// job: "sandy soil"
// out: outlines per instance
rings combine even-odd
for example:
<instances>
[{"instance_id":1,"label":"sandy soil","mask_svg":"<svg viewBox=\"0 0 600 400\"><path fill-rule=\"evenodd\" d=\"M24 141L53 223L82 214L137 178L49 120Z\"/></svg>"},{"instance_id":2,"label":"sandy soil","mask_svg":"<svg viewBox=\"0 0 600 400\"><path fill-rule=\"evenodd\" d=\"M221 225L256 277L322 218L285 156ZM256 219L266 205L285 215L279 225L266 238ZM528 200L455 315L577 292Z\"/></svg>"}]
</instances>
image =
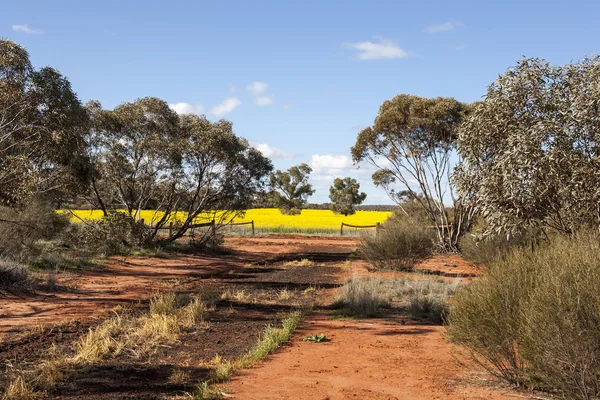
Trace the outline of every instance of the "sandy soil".
<instances>
[{"instance_id":1,"label":"sandy soil","mask_svg":"<svg viewBox=\"0 0 600 400\"><path fill-rule=\"evenodd\" d=\"M230 384L232 394L237 399L406 399L504 399L515 394L502 390L477 386L470 374L481 371L475 368L467 369L458 365L452 346L445 340L443 326L403 325L376 319L357 321L331 319L326 315L320 314L306 321L296 333L292 345L281 350L259 366L241 372ZM324 333L332 341L324 343L301 342L303 336ZM482 373L484 379L489 377Z\"/></svg>"}]
</instances>

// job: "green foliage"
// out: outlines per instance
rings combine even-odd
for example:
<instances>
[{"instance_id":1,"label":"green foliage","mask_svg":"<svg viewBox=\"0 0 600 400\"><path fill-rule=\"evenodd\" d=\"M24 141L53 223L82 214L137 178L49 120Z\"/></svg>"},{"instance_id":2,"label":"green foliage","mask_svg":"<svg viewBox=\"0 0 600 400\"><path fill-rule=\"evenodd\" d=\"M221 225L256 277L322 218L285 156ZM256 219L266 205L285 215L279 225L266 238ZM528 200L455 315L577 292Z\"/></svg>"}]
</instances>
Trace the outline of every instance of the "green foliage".
<instances>
[{"instance_id":1,"label":"green foliage","mask_svg":"<svg viewBox=\"0 0 600 400\"><path fill-rule=\"evenodd\" d=\"M263 190L265 177L272 169L271 162L255 149L251 148L246 140L235 135L231 122L224 120L211 122L205 116L189 115L178 116L164 101L156 98L143 98L131 103L125 103L110 111L102 109L98 102L88 104L94 127L89 138L91 157L94 162L92 174L91 201L107 213L112 209L123 207L132 218L137 219L139 210L151 208L161 211L161 217L152 221L155 229L150 232L154 238L158 235L158 228L167 226L170 219L179 212L187 216L185 220L178 224L167 241L172 242L186 234L200 213L212 213L217 225L229 222L250 206L259 192ZM209 229L193 239L201 247L214 239L218 229ZM227 210L218 214L214 210Z\"/></svg>"},{"instance_id":2,"label":"green foliage","mask_svg":"<svg viewBox=\"0 0 600 400\"><path fill-rule=\"evenodd\" d=\"M87 222L80 224L73 224L70 229L65 235L65 240L78 249L101 253L105 255L122 254L126 254L134 250L138 250L151 245L152 241L151 231L144 225L140 221L136 221L130 216L125 213L117 212L110 212L102 219L95 221Z\"/></svg>"},{"instance_id":3,"label":"green foliage","mask_svg":"<svg viewBox=\"0 0 600 400\"><path fill-rule=\"evenodd\" d=\"M354 206L360 204L365 200L367 195L363 192L359 192L360 185L355 179L348 177L343 179L339 178L334 178L333 185L329 188L330 193L329 197L332 202L331 209L334 213L341 214L347 216L355 213Z\"/></svg>"},{"instance_id":4,"label":"green foliage","mask_svg":"<svg viewBox=\"0 0 600 400\"><path fill-rule=\"evenodd\" d=\"M283 214L294 215L300 214L303 207L307 202L308 197L315 193L308 181L308 177L312 170L307 164L304 163L297 166L290 167L287 171L278 170L269 176L271 188L271 194L273 203Z\"/></svg>"},{"instance_id":5,"label":"green foliage","mask_svg":"<svg viewBox=\"0 0 600 400\"><path fill-rule=\"evenodd\" d=\"M87 162L83 137L88 124L88 116L71 87L69 81L53 68L47 67L37 70L32 67L27 51L22 47L8 40L0 40L0 205L23 207L36 194L43 193L46 199L61 199L65 191L77 193L85 181L87 170Z\"/></svg>"},{"instance_id":6,"label":"green foliage","mask_svg":"<svg viewBox=\"0 0 600 400\"><path fill-rule=\"evenodd\" d=\"M0 257L12 259L27 263L41 255L43 251L42 240L49 241L58 238L61 233L70 225L68 216L58 214L49 204L45 204L40 201L31 201L25 208L20 209L5 207L0 207Z\"/></svg>"},{"instance_id":7,"label":"green foliage","mask_svg":"<svg viewBox=\"0 0 600 400\"><path fill-rule=\"evenodd\" d=\"M459 198L454 198L452 217L444 205L446 193L452 190L452 186L447 184L447 178L452 169L451 156L455 149L454 143L458 128L468 110L467 106L451 98L441 98L429 99L401 94L382 104L372 127L367 128L360 132L351 150L354 163L366 162L377 168L372 177L375 185L383 188L394 202L401 204L408 197L416 200L425 212L430 224L436 228L437 234L436 242L440 250L448 252L456 252L459 238L469 230L473 213Z\"/></svg>"},{"instance_id":8,"label":"green foliage","mask_svg":"<svg viewBox=\"0 0 600 400\"><path fill-rule=\"evenodd\" d=\"M585 59L578 63L561 66L552 66L542 59L522 59L489 86L484 101L477 104L460 129L457 142L459 154L464 158L454 175L460 194L485 218L491 232L498 234L517 231L526 226L550 227L561 232L570 234L582 226L599 225L598 213L600 178L599 138L598 101L600 97L600 57Z\"/></svg>"},{"instance_id":9,"label":"green foliage","mask_svg":"<svg viewBox=\"0 0 600 400\"><path fill-rule=\"evenodd\" d=\"M540 234L539 230L532 228L527 230L507 235L496 234L481 236L483 235L471 234L465 235L460 242L460 249L463 256L480 264L485 266L489 265L498 258L504 258L514 250L520 248L525 249L529 249L536 246L540 241Z\"/></svg>"},{"instance_id":10,"label":"green foliage","mask_svg":"<svg viewBox=\"0 0 600 400\"><path fill-rule=\"evenodd\" d=\"M322 333L317 335L317 334L310 335L303 338L302 337L302 341L309 342L317 343L328 342L332 340L328 338Z\"/></svg>"},{"instance_id":11,"label":"green foliage","mask_svg":"<svg viewBox=\"0 0 600 400\"><path fill-rule=\"evenodd\" d=\"M394 270L411 270L417 262L425 258L433 253L435 236L434 231L410 220L399 220L393 217L387 220L375 238L364 237L364 242L360 247L358 251L359 255L371 263L375 269Z\"/></svg>"},{"instance_id":12,"label":"green foliage","mask_svg":"<svg viewBox=\"0 0 600 400\"><path fill-rule=\"evenodd\" d=\"M456 295L448 320L450 337L456 342L468 348L477 360L500 376L513 383L549 389L558 389L568 398L592 399L600 395L600 349L597 345L600 341L600 303L597 298L600 291L600 241L597 234L581 233L568 237L557 237L533 253L529 249L516 251L490 265L486 275L468 285Z\"/></svg>"}]
</instances>

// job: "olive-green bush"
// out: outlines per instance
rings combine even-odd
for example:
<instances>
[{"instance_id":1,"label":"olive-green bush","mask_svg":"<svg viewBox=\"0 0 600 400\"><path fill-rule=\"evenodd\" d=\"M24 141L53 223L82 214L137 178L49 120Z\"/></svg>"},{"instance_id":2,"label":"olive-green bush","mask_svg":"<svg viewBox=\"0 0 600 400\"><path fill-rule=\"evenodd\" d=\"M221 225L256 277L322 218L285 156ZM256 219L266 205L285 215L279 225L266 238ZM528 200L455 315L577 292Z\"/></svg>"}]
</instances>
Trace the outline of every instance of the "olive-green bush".
<instances>
[{"instance_id":1,"label":"olive-green bush","mask_svg":"<svg viewBox=\"0 0 600 400\"><path fill-rule=\"evenodd\" d=\"M448 318L448 330L451 338L471 351L477 361L499 376L515 384L558 391L566 398L592 399L600 396L600 239L597 234L587 232L568 237L554 237L550 243L540 246L533 252L529 249L521 249L491 263L485 275L457 293Z\"/></svg>"}]
</instances>

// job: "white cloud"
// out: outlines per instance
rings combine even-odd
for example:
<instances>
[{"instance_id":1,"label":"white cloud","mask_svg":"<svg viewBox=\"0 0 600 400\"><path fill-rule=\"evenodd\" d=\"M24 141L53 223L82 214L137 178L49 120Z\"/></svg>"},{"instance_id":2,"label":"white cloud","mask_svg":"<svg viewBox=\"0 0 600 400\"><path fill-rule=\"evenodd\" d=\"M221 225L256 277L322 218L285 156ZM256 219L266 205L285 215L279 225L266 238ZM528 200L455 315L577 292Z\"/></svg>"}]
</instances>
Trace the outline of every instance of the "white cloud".
<instances>
[{"instance_id":1,"label":"white cloud","mask_svg":"<svg viewBox=\"0 0 600 400\"><path fill-rule=\"evenodd\" d=\"M260 106L269 105L273 103L273 98L269 96L259 96L255 98L254 101L255 104Z\"/></svg>"},{"instance_id":2,"label":"white cloud","mask_svg":"<svg viewBox=\"0 0 600 400\"><path fill-rule=\"evenodd\" d=\"M224 99L222 103L210 109L210 114L217 116L222 116L231 112L242 103L238 98L234 97L229 97Z\"/></svg>"},{"instance_id":3,"label":"white cloud","mask_svg":"<svg viewBox=\"0 0 600 400\"><path fill-rule=\"evenodd\" d=\"M268 83L256 81L247 86L247 90L253 94L254 96L258 96L266 92L268 88Z\"/></svg>"},{"instance_id":4,"label":"white cloud","mask_svg":"<svg viewBox=\"0 0 600 400\"><path fill-rule=\"evenodd\" d=\"M435 33L454 32L457 28L461 27L465 27L463 23L458 21L449 21L444 23L435 25L431 25L426 28L425 32L431 33Z\"/></svg>"},{"instance_id":5,"label":"white cloud","mask_svg":"<svg viewBox=\"0 0 600 400\"><path fill-rule=\"evenodd\" d=\"M351 158L345 155L333 155L331 154L323 155L316 154L312 156L310 164L311 167L315 173L319 173L326 170L328 174L333 174L342 170L351 169L355 168L351 159Z\"/></svg>"},{"instance_id":6,"label":"white cloud","mask_svg":"<svg viewBox=\"0 0 600 400\"><path fill-rule=\"evenodd\" d=\"M284 151L274 147L267 144L261 143L263 144L258 144L252 146L260 151L264 156L272 159L279 160L289 160L294 158L293 155Z\"/></svg>"},{"instance_id":7,"label":"white cloud","mask_svg":"<svg viewBox=\"0 0 600 400\"><path fill-rule=\"evenodd\" d=\"M345 43L344 46L358 51L356 57L360 60L391 59L402 58L408 57L408 53L402 49L393 41L382 38L376 38L379 43L369 42L371 41L365 42Z\"/></svg>"},{"instance_id":8,"label":"white cloud","mask_svg":"<svg viewBox=\"0 0 600 400\"><path fill-rule=\"evenodd\" d=\"M30 26L27 24L15 24L13 25L12 26L12 30L17 32L21 32L29 34L40 34L44 32L40 29L28 27Z\"/></svg>"},{"instance_id":9,"label":"white cloud","mask_svg":"<svg viewBox=\"0 0 600 400\"><path fill-rule=\"evenodd\" d=\"M205 111L203 105L199 104L194 105L184 102L177 102L179 103L169 104L170 108L180 115L185 114L201 114Z\"/></svg>"}]
</instances>

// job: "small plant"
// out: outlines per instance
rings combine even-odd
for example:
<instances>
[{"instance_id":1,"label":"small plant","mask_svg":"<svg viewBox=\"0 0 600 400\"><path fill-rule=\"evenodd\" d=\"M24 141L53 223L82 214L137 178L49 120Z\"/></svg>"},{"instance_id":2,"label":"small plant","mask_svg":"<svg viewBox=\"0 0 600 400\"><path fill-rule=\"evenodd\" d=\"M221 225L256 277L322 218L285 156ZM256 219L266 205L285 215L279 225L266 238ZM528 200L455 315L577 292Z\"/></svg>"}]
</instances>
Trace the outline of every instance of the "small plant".
<instances>
[{"instance_id":1,"label":"small plant","mask_svg":"<svg viewBox=\"0 0 600 400\"><path fill-rule=\"evenodd\" d=\"M11 290L16 289L26 289L33 285L33 283L28 268L24 265L15 261L4 259L0 259L0 290L3 289Z\"/></svg>"},{"instance_id":2,"label":"small plant","mask_svg":"<svg viewBox=\"0 0 600 400\"><path fill-rule=\"evenodd\" d=\"M307 336L301 339L303 340L301 341L318 343L324 342L328 342L332 339L327 338L322 332L321 334L315 335L315 334Z\"/></svg>"}]
</instances>

